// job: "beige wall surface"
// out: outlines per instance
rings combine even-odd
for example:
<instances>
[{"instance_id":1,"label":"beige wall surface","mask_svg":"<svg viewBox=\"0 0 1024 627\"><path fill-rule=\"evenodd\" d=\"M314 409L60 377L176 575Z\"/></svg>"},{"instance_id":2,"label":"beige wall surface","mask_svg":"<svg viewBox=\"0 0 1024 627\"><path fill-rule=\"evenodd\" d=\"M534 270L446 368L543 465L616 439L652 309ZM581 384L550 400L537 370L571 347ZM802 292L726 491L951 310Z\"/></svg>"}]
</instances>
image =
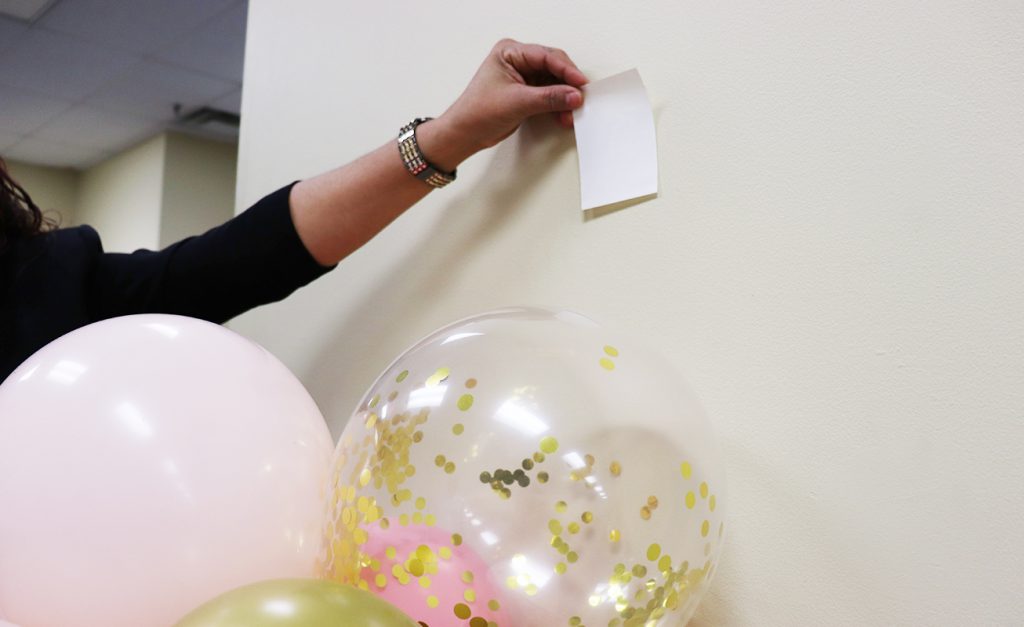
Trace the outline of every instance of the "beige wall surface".
<instances>
[{"instance_id":1,"label":"beige wall surface","mask_svg":"<svg viewBox=\"0 0 1024 627\"><path fill-rule=\"evenodd\" d=\"M80 196L75 219L76 224L87 224L99 231L105 250L109 252L130 252L139 248L156 249L159 244L165 156L166 135L162 134L103 162L84 172L81 178Z\"/></svg>"},{"instance_id":2,"label":"beige wall surface","mask_svg":"<svg viewBox=\"0 0 1024 627\"><path fill-rule=\"evenodd\" d=\"M80 184L80 173L74 169L48 167L14 161L8 161L7 165L12 177L27 191L34 201L49 217L58 218L61 226L69 226L73 224L75 209L77 204Z\"/></svg>"},{"instance_id":3,"label":"beige wall surface","mask_svg":"<svg viewBox=\"0 0 1024 627\"><path fill-rule=\"evenodd\" d=\"M106 251L129 252L140 248L157 249L189 236L201 233L231 218L234 212L235 172L237 161L237 145L168 131L80 173L75 224L90 224L100 233Z\"/></svg>"},{"instance_id":4,"label":"beige wall surface","mask_svg":"<svg viewBox=\"0 0 1024 627\"><path fill-rule=\"evenodd\" d=\"M165 168L160 229L160 246L164 247L183 238L200 233L231 218L234 214L237 155L237 144L209 140L179 133L167 133L166 138Z\"/></svg>"},{"instance_id":5,"label":"beige wall surface","mask_svg":"<svg viewBox=\"0 0 1024 627\"><path fill-rule=\"evenodd\" d=\"M656 200L589 218L581 214L573 137L542 122L528 125L506 143L463 164L456 185L434 193L328 276L282 303L246 315L233 325L281 357L308 386L337 433L364 389L398 352L442 323L504 304L548 304L573 308L655 342L686 373L719 427L730 471L731 533L719 574L694 623L703 626L1024 625L1024 541L1016 530L1024 514L1024 282L1024 72L1024 4L955 2L899 3L621 1L405 3L257 2L250 5L238 192L240 208L279 185L339 164L392 139L403 122L445 110L497 38L508 36L565 47L592 78L639 66L653 102L658 133L661 191Z\"/></svg>"}]
</instances>

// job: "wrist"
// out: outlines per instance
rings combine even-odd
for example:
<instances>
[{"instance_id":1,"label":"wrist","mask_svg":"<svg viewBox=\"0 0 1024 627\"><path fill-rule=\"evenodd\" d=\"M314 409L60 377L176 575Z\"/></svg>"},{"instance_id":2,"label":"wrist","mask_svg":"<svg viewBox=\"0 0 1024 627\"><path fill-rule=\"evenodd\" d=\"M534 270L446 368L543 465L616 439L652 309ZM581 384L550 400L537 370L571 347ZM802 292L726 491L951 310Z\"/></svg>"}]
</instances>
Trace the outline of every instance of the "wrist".
<instances>
[{"instance_id":1,"label":"wrist","mask_svg":"<svg viewBox=\"0 0 1024 627\"><path fill-rule=\"evenodd\" d=\"M416 140L426 160L435 167L445 172L454 172L460 164L479 150L467 138L451 125L445 115L423 123L418 126L416 132Z\"/></svg>"}]
</instances>

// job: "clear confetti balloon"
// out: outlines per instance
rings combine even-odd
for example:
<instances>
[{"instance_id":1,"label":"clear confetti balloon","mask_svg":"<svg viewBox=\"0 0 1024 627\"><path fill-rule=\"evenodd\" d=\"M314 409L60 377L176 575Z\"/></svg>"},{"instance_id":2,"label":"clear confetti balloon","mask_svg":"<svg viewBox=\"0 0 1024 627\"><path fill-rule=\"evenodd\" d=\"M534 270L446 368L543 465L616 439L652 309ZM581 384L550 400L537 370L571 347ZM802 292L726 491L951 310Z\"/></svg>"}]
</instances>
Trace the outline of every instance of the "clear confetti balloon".
<instances>
[{"instance_id":1,"label":"clear confetti balloon","mask_svg":"<svg viewBox=\"0 0 1024 627\"><path fill-rule=\"evenodd\" d=\"M413 618L430 627L465 625L472 627L541 625L678 626L690 620L715 571L724 537L723 469L714 435L697 401L664 357L620 337L579 314L517 307L479 315L438 330L402 354L371 386L348 424L335 453L328 516L318 566L321 576L394 597L405 593L416 604L400 603ZM442 567L461 548L478 557L466 571ZM387 545L397 526L403 538L419 537L419 544Z\"/></svg>"}]
</instances>

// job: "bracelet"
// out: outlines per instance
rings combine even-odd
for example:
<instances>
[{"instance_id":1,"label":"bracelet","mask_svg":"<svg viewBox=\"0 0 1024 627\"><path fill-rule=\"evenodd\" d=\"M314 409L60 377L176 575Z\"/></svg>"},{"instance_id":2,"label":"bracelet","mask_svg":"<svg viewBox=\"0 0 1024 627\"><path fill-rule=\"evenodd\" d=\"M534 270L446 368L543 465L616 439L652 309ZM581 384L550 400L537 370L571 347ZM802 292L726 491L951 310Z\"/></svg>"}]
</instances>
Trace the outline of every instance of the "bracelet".
<instances>
[{"instance_id":1,"label":"bracelet","mask_svg":"<svg viewBox=\"0 0 1024 627\"><path fill-rule=\"evenodd\" d=\"M435 188L440 188L456 180L456 170L449 173L444 172L431 165L425 158L419 147L416 136L416 127L432 118L427 118L417 118L400 129L398 139L398 148L404 164L411 174Z\"/></svg>"}]
</instances>

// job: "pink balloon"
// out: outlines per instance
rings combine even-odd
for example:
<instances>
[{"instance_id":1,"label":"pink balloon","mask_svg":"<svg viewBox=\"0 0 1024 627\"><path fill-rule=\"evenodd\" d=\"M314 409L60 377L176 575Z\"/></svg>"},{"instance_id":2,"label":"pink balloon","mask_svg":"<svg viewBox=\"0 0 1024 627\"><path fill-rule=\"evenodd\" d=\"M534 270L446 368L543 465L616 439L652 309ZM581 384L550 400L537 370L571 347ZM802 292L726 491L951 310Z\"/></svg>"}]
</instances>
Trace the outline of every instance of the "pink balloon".
<instances>
[{"instance_id":1,"label":"pink balloon","mask_svg":"<svg viewBox=\"0 0 1024 627\"><path fill-rule=\"evenodd\" d=\"M221 326L178 316L144 315L108 320L74 331L36 352L0 386L0 603L8 620L34 627L170 625L200 603L236 587L264 579L312 576L323 515L323 494L333 442L316 405L296 378L270 352Z\"/></svg>"},{"instance_id":2,"label":"pink balloon","mask_svg":"<svg viewBox=\"0 0 1024 627\"><path fill-rule=\"evenodd\" d=\"M421 525L403 526L392 524L387 530L375 529L361 549L371 560L371 564L362 570L362 578L369 584L369 590L391 603L416 620L431 627L466 623L467 618L478 617L504 625L510 624L501 604L501 590L492 577L485 561L465 544L456 544L451 534L438 528Z\"/></svg>"}]
</instances>

